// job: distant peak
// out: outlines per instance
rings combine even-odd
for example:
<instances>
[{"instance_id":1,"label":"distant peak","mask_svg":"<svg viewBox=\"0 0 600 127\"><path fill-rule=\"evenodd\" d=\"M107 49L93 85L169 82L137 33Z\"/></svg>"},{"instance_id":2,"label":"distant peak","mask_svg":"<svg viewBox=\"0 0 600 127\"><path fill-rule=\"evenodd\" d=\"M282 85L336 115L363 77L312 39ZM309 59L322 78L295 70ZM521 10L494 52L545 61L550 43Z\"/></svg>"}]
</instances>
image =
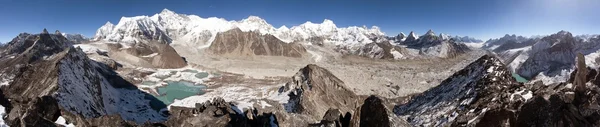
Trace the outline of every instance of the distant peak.
<instances>
[{"instance_id":1,"label":"distant peak","mask_svg":"<svg viewBox=\"0 0 600 127\"><path fill-rule=\"evenodd\" d=\"M166 8L165 8L159 13L164 14L174 14L176 13Z\"/></svg>"},{"instance_id":2,"label":"distant peak","mask_svg":"<svg viewBox=\"0 0 600 127\"><path fill-rule=\"evenodd\" d=\"M48 34L48 32L46 28L44 28L42 32L42 34Z\"/></svg>"},{"instance_id":3,"label":"distant peak","mask_svg":"<svg viewBox=\"0 0 600 127\"><path fill-rule=\"evenodd\" d=\"M570 32L563 30L560 31L556 34L563 35L572 34Z\"/></svg>"},{"instance_id":4,"label":"distant peak","mask_svg":"<svg viewBox=\"0 0 600 127\"><path fill-rule=\"evenodd\" d=\"M371 29L375 30L379 30L381 29L377 26L372 26Z\"/></svg>"},{"instance_id":5,"label":"distant peak","mask_svg":"<svg viewBox=\"0 0 600 127\"><path fill-rule=\"evenodd\" d=\"M109 21L108 21L104 24L107 25L115 25L113 24Z\"/></svg>"},{"instance_id":6,"label":"distant peak","mask_svg":"<svg viewBox=\"0 0 600 127\"><path fill-rule=\"evenodd\" d=\"M412 37L416 36L414 32L415 31L411 31L409 34L409 36L414 36Z\"/></svg>"},{"instance_id":7,"label":"distant peak","mask_svg":"<svg viewBox=\"0 0 600 127\"><path fill-rule=\"evenodd\" d=\"M63 35L62 34L58 29L57 31L56 29L55 34L59 35Z\"/></svg>"},{"instance_id":8,"label":"distant peak","mask_svg":"<svg viewBox=\"0 0 600 127\"><path fill-rule=\"evenodd\" d=\"M429 29L426 34L427 35L435 35L435 33L430 29Z\"/></svg>"},{"instance_id":9,"label":"distant peak","mask_svg":"<svg viewBox=\"0 0 600 127\"><path fill-rule=\"evenodd\" d=\"M251 15L246 19L253 20L261 20L263 19L258 16Z\"/></svg>"},{"instance_id":10,"label":"distant peak","mask_svg":"<svg viewBox=\"0 0 600 127\"><path fill-rule=\"evenodd\" d=\"M258 16L250 15L248 18L244 19L245 21L258 22L266 22L266 21Z\"/></svg>"},{"instance_id":11,"label":"distant peak","mask_svg":"<svg viewBox=\"0 0 600 127\"><path fill-rule=\"evenodd\" d=\"M287 26L283 25L279 28L277 29L282 30L289 30L289 28Z\"/></svg>"},{"instance_id":12,"label":"distant peak","mask_svg":"<svg viewBox=\"0 0 600 127\"><path fill-rule=\"evenodd\" d=\"M321 23L324 24L334 24L334 22L333 21L328 19L323 19L325 20Z\"/></svg>"}]
</instances>

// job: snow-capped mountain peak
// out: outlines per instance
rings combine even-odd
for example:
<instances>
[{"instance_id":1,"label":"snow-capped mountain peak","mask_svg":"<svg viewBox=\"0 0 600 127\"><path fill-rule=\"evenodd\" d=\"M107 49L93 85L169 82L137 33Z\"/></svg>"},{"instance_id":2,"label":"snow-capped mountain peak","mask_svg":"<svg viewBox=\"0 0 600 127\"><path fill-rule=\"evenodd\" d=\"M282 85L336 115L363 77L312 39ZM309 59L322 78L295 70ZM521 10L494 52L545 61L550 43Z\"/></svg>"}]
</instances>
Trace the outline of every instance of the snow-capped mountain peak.
<instances>
[{"instance_id":1,"label":"snow-capped mountain peak","mask_svg":"<svg viewBox=\"0 0 600 127\"><path fill-rule=\"evenodd\" d=\"M109 21L108 20L105 24L105 25L102 26L114 26L114 24L113 24Z\"/></svg>"},{"instance_id":2,"label":"snow-capped mountain peak","mask_svg":"<svg viewBox=\"0 0 600 127\"><path fill-rule=\"evenodd\" d=\"M281 31L289 31L290 29L286 26L284 25L280 27L276 30Z\"/></svg>"},{"instance_id":3,"label":"snow-capped mountain peak","mask_svg":"<svg viewBox=\"0 0 600 127\"><path fill-rule=\"evenodd\" d=\"M107 22L102 26L98 29L95 35L94 40L98 40L105 39L107 35L111 33L115 26L110 22L109 21Z\"/></svg>"},{"instance_id":4,"label":"snow-capped mountain peak","mask_svg":"<svg viewBox=\"0 0 600 127\"><path fill-rule=\"evenodd\" d=\"M435 34L430 28L430 31L429 29L425 35L431 36L435 36Z\"/></svg>"},{"instance_id":5,"label":"snow-capped mountain peak","mask_svg":"<svg viewBox=\"0 0 600 127\"><path fill-rule=\"evenodd\" d=\"M242 22L248 22L257 23L266 24L266 21L258 16L250 15L252 16L250 16L247 18L242 20Z\"/></svg>"},{"instance_id":6,"label":"snow-capped mountain peak","mask_svg":"<svg viewBox=\"0 0 600 127\"><path fill-rule=\"evenodd\" d=\"M249 17L240 21L234 24L243 31L258 31L263 34L275 34L276 30L271 24L267 23L267 21L257 16L249 16Z\"/></svg>"},{"instance_id":7,"label":"snow-capped mountain peak","mask_svg":"<svg viewBox=\"0 0 600 127\"><path fill-rule=\"evenodd\" d=\"M176 13L166 8L164 9L159 13L162 14L176 14Z\"/></svg>"},{"instance_id":8,"label":"snow-capped mountain peak","mask_svg":"<svg viewBox=\"0 0 600 127\"><path fill-rule=\"evenodd\" d=\"M418 39L418 37L412 30L406 38L405 41L413 41Z\"/></svg>"},{"instance_id":9,"label":"snow-capped mountain peak","mask_svg":"<svg viewBox=\"0 0 600 127\"><path fill-rule=\"evenodd\" d=\"M416 37L414 38L419 37L413 32L415 31L411 31L409 34L409 37Z\"/></svg>"},{"instance_id":10,"label":"snow-capped mountain peak","mask_svg":"<svg viewBox=\"0 0 600 127\"><path fill-rule=\"evenodd\" d=\"M450 38L451 37L446 34L440 33L440 35L439 35L442 40L446 40Z\"/></svg>"}]
</instances>

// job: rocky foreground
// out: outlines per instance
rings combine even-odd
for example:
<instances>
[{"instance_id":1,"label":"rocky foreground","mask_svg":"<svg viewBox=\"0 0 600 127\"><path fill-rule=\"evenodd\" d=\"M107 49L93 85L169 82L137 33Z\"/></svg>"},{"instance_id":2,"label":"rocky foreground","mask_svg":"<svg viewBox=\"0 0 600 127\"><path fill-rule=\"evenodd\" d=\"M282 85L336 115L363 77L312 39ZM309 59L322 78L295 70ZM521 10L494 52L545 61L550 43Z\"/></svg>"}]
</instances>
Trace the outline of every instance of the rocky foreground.
<instances>
[{"instance_id":1,"label":"rocky foreground","mask_svg":"<svg viewBox=\"0 0 600 127\"><path fill-rule=\"evenodd\" d=\"M573 72L569 81L564 83L550 84L535 83L525 84L516 82L507 68L499 59L491 55L485 55L445 80L441 84L422 93L410 96L397 98L385 98L374 95L368 96L356 94L346 86L344 82L324 68L310 64L298 71L289 82L279 88L277 93L287 97L286 103L272 103L272 108L262 109L254 108L242 111L232 103L218 97L191 107L168 107L153 96L143 92L115 72L113 67L109 66L112 62L91 60L80 48L74 48L71 42L59 34L51 34L46 31L40 34L22 34L4 46L0 47L0 102L6 113L3 119L8 126L63 126L58 120L63 119L69 124L79 126L243 126L396 126L600 126L599 89L600 82L598 70L586 67L584 57L580 54L577 61L577 71Z\"/></svg>"}]
</instances>

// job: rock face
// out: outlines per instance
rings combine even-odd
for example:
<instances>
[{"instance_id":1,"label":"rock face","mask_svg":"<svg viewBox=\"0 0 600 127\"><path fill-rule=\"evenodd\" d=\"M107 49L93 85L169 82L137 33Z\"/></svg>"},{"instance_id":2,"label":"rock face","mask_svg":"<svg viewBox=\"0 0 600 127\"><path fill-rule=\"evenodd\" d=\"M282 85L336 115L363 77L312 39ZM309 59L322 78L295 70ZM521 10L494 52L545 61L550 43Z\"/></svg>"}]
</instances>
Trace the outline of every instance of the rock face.
<instances>
[{"instance_id":1,"label":"rock face","mask_svg":"<svg viewBox=\"0 0 600 127\"><path fill-rule=\"evenodd\" d=\"M187 62L169 45L160 43L153 42L149 43L137 43L133 44L119 43L110 45L111 49L109 56L113 57L117 57L123 54L118 53L124 53L128 55L132 55L133 57L137 57L138 61L143 61L149 63L156 68L179 68L183 67L187 65ZM125 57L124 59L133 59ZM129 48L124 48L126 46Z\"/></svg>"},{"instance_id":2,"label":"rock face","mask_svg":"<svg viewBox=\"0 0 600 127\"><path fill-rule=\"evenodd\" d=\"M239 29L234 29L224 32L218 33L213 42L210 46L209 50L216 54L224 55L243 56L254 56L256 55L271 56L302 57L306 54L306 49L301 45L297 43L286 43L271 35L262 35L257 32L244 32Z\"/></svg>"},{"instance_id":3,"label":"rock face","mask_svg":"<svg viewBox=\"0 0 600 127\"><path fill-rule=\"evenodd\" d=\"M600 90L598 86L598 71L585 66L583 55L579 55L577 62L577 71L572 73L569 82L544 85L541 81L533 84L523 85L517 83L511 78L506 69L495 57L485 56L476 61L446 80L442 84L414 97L407 103L396 106L394 112L404 118L414 126L530 126L600 126L599 112L597 108L600 104L597 100L600 96Z\"/></svg>"},{"instance_id":4,"label":"rock face","mask_svg":"<svg viewBox=\"0 0 600 127\"><path fill-rule=\"evenodd\" d=\"M585 65L583 57L578 57L577 64L577 71L574 71L571 75L571 81L564 83L546 85L542 85L540 81L531 89L536 93L535 97L523 105L518 113L514 122L518 126L600 126L600 113L597 109L600 102L596 101L600 98L600 89L599 89L597 69L591 69L587 72L588 68Z\"/></svg>"},{"instance_id":5,"label":"rock face","mask_svg":"<svg viewBox=\"0 0 600 127\"><path fill-rule=\"evenodd\" d=\"M241 114L233 110L240 110L232 107L233 104L228 103L221 98L216 98L211 101L206 102L201 104L196 104L196 108L175 107L171 107L170 111L171 115L167 121L163 123L158 123L155 125L176 126L188 127L207 126L232 126L236 127L255 126L276 126L278 125L276 117L271 113L257 114L256 110L248 112Z\"/></svg>"},{"instance_id":6,"label":"rock face","mask_svg":"<svg viewBox=\"0 0 600 127\"><path fill-rule=\"evenodd\" d=\"M360 127L367 127L371 126L376 127L389 127L392 125L390 122L387 109L384 105L382 100L379 98L375 96L371 95L365 100L363 104L360 108L360 112L359 115L354 115L357 116L353 119L360 122L359 123ZM361 119L359 119L355 118L357 117Z\"/></svg>"},{"instance_id":7,"label":"rock face","mask_svg":"<svg viewBox=\"0 0 600 127\"><path fill-rule=\"evenodd\" d=\"M405 104L398 105L394 108L394 112L398 115L404 117L408 122L414 126L462 126L466 125L471 126L476 124L476 122L490 111L502 111L506 109L517 109L510 104L521 102L528 99L531 93L526 90L512 78L510 73L504 66L499 59L491 56L485 55L445 80L440 85L413 97L412 100Z\"/></svg>"},{"instance_id":8,"label":"rock face","mask_svg":"<svg viewBox=\"0 0 600 127\"><path fill-rule=\"evenodd\" d=\"M42 126L53 124L59 116L63 116L69 121L73 122L88 119L95 119L103 116L118 115L122 121L131 121L139 123L164 121L166 118L165 113L158 111L166 106L164 104L150 105L150 102L158 101L156 98L139 90L124 80L115 72L106 65L91 60L78 48L74 48L62 35L50 34L44 32L40 34L21 34L6 45L0 48L2 56L0 60L0 77L2 93L10 103L6 104L8 114L5 120L10 126L28 125L37 126ZM81 121L79 125L85 125Z\"/></svg>"},{"instance_id":9,"label":"rock face","mask_svg":"<svg viewBox=\"0 0 600 127\"><path fill-rule=\"evenodd\" d=\"M408 41L409 42L417 40L417 37L413 31L411 31L404 41Z\"/></svg>"},{"instance_id":10,"label":"rock face","mask_svg":"<svg viewBox=\"0 0 600 127\"><path fill-rule=\"evenodd\" d=\"M574 36L570 33L566 31L560 31L552 35L528 38L514 35L507 35L501 38L487 41L483 48L493 51L507 64L512 71L529 80L545 80L551 78L555 79L557 81L544 81L547 83L554 83L563 82L567 77L575 63L574 60L579 52L588 58L587 64L597 67L599 62L596 62L599 55L598 51L600 48L600 36L596 35L584 36ZM554 77L561 77L559 78L552 78Z\"/></svg>"},{"instance_id":11,"label":"rock face","mask_svg":"<svg viewBox=\"0 0 600 127\"><path fill-rule=\"evenodd\" d=\"M326 113L327 110L331 108L338 109L342 112L348 112L353 113L353 109L357 104L358 96L347 88L341 80L336 77L327 70L316 65L310 64L303 68L293 77L293 81L280 88L280 92L291 91L289 94L290 99L289 99L288 103L284 104L285 110L290 113L307 114L316 120L321 119L322 115Z\"/></svg>"},{"instance_id":12,"label":"rock face","mask_svg":"<svg viewBox=\"0 0 600 127\"><path fill-rule=\"evenodd\" d=\"M342 114L339 110L335 109L329 109L325 114L320 122L321 123L313 124L309 124L309 126L331 127L346 127L350 126L350 121L351 117L350 113Z\"/></svg>"},{"instance_id":13,"label":"rock face","mask_svg":"<svg viewBox=\"0 0 600 127\"><path fill-rule=\"evenodd\" d=\"M577 40L569 33L565 31L560 32L547 37L542 38L540 42L535 43L532 47L529 58L517 69L517 73L523 77L527 79L531 79L537 75L538 73L543 72L547 75L557 75L561 71L565 69L571 68L574 63L575 58L577 52L582 52L577 50L578 44Z\"/></svg>"}]
</instances>

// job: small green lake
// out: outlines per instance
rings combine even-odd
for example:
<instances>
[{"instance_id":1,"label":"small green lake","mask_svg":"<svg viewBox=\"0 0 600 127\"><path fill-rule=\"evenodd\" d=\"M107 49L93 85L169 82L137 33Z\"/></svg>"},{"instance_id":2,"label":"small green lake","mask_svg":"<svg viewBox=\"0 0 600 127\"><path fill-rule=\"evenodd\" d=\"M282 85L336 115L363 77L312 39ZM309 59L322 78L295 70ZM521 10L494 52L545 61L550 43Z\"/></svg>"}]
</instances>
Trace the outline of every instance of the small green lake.
<instances>
[{"instance_id":1,"label":"small green lake","mask_svg":"<svg viewBox=\"0 0 600 127\"><path fill-rule=\"evenodd\" d=\"M163 87L159 87L158 86L157 91L159 95L155 97L157 98L163 102L168 105L172 103L176 99L183 99L189 97L189 96L198 95L204 94L204 93L203 89L207 87L203 85L196 85L193 83L185 81L167 81L167 85Z\"/></svg>"},{"instance_id":2,"label":"small green lake","mask_svg":"<svg viewBox=\"0 0 600 127\"><path fill-rule=\"evenodd\" d=\"M522 77L516 73L512 73L512 76L518 81L516 82L520 82L523 83L528 81L528 80Z\"/></svg>"}]
</instances>

